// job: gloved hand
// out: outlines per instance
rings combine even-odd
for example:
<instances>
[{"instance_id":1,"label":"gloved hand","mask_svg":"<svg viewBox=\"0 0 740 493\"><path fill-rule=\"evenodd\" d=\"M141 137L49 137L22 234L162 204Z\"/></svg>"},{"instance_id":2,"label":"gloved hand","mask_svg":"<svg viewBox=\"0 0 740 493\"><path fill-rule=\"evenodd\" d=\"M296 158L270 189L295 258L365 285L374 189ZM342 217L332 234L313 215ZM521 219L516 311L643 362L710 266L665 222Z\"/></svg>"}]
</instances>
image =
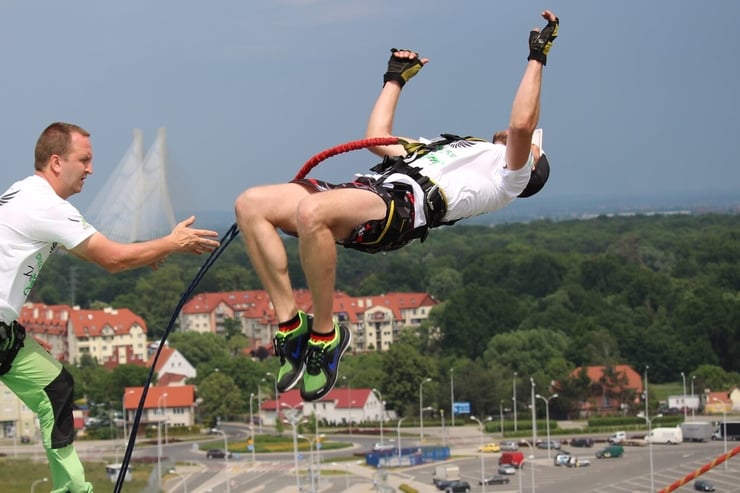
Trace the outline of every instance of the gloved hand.
<instances>
[{"instance_id":1,"label":"gloved hand","mask_svg":"<svg viewBox=\"0 0 740 493\"><path fill-rule=\"evenodd\" d=\"M395 55L400 51L412 51L410 50L401 50L393 48L391 54L388 64L388 68L383 78L384 84L390 81L395 81L399 83L401 87L421 70L423 63L416 52L416 57L412 58L402 58Z\"/></svg>"},{"instance_id":2,"label":"gloved hand","mask_svg":"<svg viewBox=\"0 0 740 493\"><path fill-rule=\"evenodd\" d=\"M559 19L547 10L542 16L551 16L545 28L540 31L535 29L530 32L529 41L530 53L527 60L535 60L545 65L547 61L547 55L551 49L552 43L558 36L559 26Z\"/></svg>"}]
</instances>

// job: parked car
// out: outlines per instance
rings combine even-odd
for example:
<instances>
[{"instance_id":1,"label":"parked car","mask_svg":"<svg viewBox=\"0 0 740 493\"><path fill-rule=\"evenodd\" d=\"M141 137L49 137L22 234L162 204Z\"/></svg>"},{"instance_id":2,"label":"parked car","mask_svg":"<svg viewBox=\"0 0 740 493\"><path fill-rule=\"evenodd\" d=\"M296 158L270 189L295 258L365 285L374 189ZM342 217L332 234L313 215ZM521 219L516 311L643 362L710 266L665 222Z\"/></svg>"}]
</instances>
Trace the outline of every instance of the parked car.
<instances>
[{"instance_id":1,"label":"parked car","mask_svg":"<svg viewBox=\"0 0 740 493\"><path fill-rule=\"evenodd\" d=\"M596 457L600 459L603 458L617 458L622 456L624 452L624 448L620 445L609 445L600 450L595 453Z\"/></svg>"},{"instance_id":2,"label":"parked car","mask_svg":"<svg viewBox=\"0 0 740 493\"><path fill-rule=\"evenodd\" d=\"M233 456L230 452L226 452L222 449L209 449L206 453L206 458L209 459L219 459L230 458Z\"/></svg>"},{"instance_id":3,"label":"parked car","mask_svg":"<svg viewBox=\"0 0 740 493\"><path fill-rule=\"evenodd\" d=\"M500 466L506 464L510 465L516 468L523 468L525 459L523 452L503 452L499 458L498 465Z\"/></svg>"},{"instance_id":4,"label":"parked car","mask_svg":"<svg viewBox=\"0 0 740 493\"><path fill-rule=\"evenodd\" d=\"M501 475L494 475L484 479L483 481L479 481L479 485L500 485L507 484L510 482L509 478Z\"/></svg>"},{"instance_id":5,"label":"parked car","mask_svg":"<svg viewBox=\"0 0 740 493\"><path fill-rule=\"evenodd\" d=\"M574 447L592 447L594 443L593 439L589 438L582 438L578 437L580 438L574 438L570 441L570 445Z\"/></svg>"},{"instance_id":6,"label":"parked car","mask_svg":"<svg viewBox=\"0 0 740 493\"><path fill-rule=\"evenodd\" d=\"M501 441L503 442L499 442L499 444L501 451L517 451L519 448L518 443L515 441Z\"/></svg>"},{"instance_id":7,"label":"parked car","mask_svg":"<svg viewBox=\"0 0 740 493\"><path fill-rule=\"evenodd\" d=\"M625 431L617 431L610 436L608 440L610 444L618 444L626 440L627 440L627 435Z\"/></svg>"},{"instance_id":8,"label":"parked car","mask_svg":"<svg viewBox=\"0 0 740 493\"><path fill-rule=\"evenodd\" d=\"M540 449L549 449L560 450L561 446L560 442L557 440L542 440L544 441L539 441L536 443L536 447Z\"/></svg>"},{"instance_id":9,"label":"parked car","mask_svg":"<svg viewBox=\"0 0 740 493\"><path fill-rule=\"evenodd\" d=\"M576 468L583 467L587 467L591 465L591 464L590 460L586 459L582 459L571 456L570 460L564 465L567 467Z\"/></svg>"},{"instance_id":10,"label":"parked car","mask_svg":"<svg viewBox=\"0 0 740 493\"><path fill-rule=\"evenodd\" d=\"M698 491L709 492L714 492L715 490L713 484L708 480L703 479L699 479L694 482L694 489Z\"/></svg>"},{"instance_id":11,"label":"parked car","mask_svg":"<svg viewBox=\"0 0 740 493\"><path fill-rule=\"evenodd\" d=\"M498 467L498 474L505 475L513 475L516 473L516 469L513 465L509 464L503 464Z\"/></svg>"},{"instance_id":12,"label":"parked car","mask_svg":"<svg viewBox=\"0 0 740 493\"><path fill-rule=\"evenodd\" d=\"M554 457L553 462L555 466L560 466L567 465L568 461L572 458L571 454L567 452L562 452L560 453L559 453Z\"/></svg>"},{"instance_id":13,"label":"parked car","mask_svg":"<svg viewBox=\"0 0 740 493\"><path fill-rule=\"evenodd\" d=\"M466 481L457 480L452 482L446 486L444 491L447 493L466 493L470 492L470 488L471 488L470 484Z\"/></svg>"},{"instance_id":14,"label":"parked car","mask_svg":"<svg viewBox=\"0 0 740 493\"><path fill-rule=\"evenodd\" d=\"M479 452L499 452L501 451L501 447L496 443L489 443L481 446L478 449Z\"/></svg>"}]
</instances>

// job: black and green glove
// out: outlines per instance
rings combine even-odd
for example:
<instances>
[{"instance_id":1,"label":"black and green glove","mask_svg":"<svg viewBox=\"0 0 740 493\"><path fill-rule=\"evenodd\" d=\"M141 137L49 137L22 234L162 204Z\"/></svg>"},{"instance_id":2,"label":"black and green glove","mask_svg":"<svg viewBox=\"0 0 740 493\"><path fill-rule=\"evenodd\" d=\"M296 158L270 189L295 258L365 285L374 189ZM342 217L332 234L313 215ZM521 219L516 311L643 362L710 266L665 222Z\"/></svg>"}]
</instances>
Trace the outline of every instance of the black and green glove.
<instances>
[{"instance_id":1,"label":"black and green glove","mask_svg":"<svg viewBox=\"0 0 740 493\"><path fill-rule=\"evenodd\" d=\"M418 73L422 69L423 65L417 53L415 58L411 59L395 57L395 53L399 51L412 51L410 50L401 50L393 48L391 51L391 55L388 64L388 68L383 78L384 84L390 81L396 81L402 88L405 84L405 83Z\"/></svg>"},{"instance_id":2,"label":"black and green glove","mask_svg":"<svg viewBox=\"0 0 740 493\"><path fill-rule=\"evenodd\" d=\"M551 49L552 43L558 36L559 26L559 18L556 17L554 21L549 21L545 28L539 31L534 30L530 32L529 41L530 53L527 60L535 60L545 65L547 61L547 55Z\"/></svg>"}]
</instances>

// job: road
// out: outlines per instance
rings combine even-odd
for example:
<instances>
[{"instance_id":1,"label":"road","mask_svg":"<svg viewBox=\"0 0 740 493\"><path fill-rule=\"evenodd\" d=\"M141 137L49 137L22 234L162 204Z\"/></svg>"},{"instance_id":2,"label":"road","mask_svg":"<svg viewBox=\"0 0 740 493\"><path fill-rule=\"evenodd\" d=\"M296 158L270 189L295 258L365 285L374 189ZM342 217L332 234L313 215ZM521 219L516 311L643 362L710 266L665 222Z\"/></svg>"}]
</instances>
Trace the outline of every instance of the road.
<instances>
[{"instance_id":1,"label":"road","mask_svg":"<svg viewBox=\"0 0 740 493\"><path fill-rule=\"evenodd\" d=\"M293 453L255 454L253 463L251 454L243 454L228 460L207 460L195 443L178 443L163 445L163 454L177 463L174 471L166 476L162 489L169 493L292 493L299 491L328 493L379 491L380 486L387 485L397 491L401 484L412 486L420 492L438 492L431 482L434 463L396 470L380 471L365 466L363 461L332 462L334 457L346 457L354 451L368 450L379 438L374 436L331 436L331 440L346 440L355 443L352 449L321 452L320 474L313 478L308 477L309 453L298 455L300 475L296 478ZM468 480L472 485L471 492L544 493L634 493L651 491L651 483L657 490L669 485L721 455L723 451L723 442L689 443L653 446L651 475L650 447L625 447L625 455L618 459L596 459L594 455L599 446L569 449L575 456L589 459L592 466L583 468L555 467L545 450L526 451L528 455L534 453L523 470L512 476L510 484L482 487L477 484L481 476L481 460L477 448L481 438L473 427L460 427L446 443L452 447L452 462L460 467L462 479ZM740 454L702 476L711 480L719 491L740 493ZM122 455L122 441L113 451L110 442L77 442L78 451L84 460L114 453ZM14 447L0 445L0 451L11 455L19 450L42 459L44 454L34 446ZM486 476L495 473L499 453L484 454L483 471ZM135 456L156 456L156 445L137 444ZM242 426L224 426L230 439L244 438ZM441 431L425 427L429 442L436 443L441 440ZM675 491L680 492L693 491L693 480ZM404 444L413 444L415 439L404 437ZM208 441L219 440L218 436L208 436ZM494 437L486 437L485 441L499 441ZM413 430L404 430L404 434L413 434ZM730 442L730 449L739 442Z\"/></svg>"}]
</instances>

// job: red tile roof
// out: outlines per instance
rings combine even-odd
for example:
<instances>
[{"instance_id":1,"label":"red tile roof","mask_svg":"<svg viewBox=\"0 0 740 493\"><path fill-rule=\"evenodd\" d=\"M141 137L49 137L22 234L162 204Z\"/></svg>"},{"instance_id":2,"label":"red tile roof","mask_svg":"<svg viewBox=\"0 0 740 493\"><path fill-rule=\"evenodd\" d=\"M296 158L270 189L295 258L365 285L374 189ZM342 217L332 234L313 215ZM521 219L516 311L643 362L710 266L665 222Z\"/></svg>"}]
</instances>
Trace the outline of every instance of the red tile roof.
<instances>
[{"instance_id":1,"label":"red tile roof","mask_svg":"<svg viewBox=\"0 0 740 493\"><path fill-rule=\"evenodd\" d=\"M625 388L633 389L638 394L643 391L643 383L641 375L634 370L630 365L615 365L614 368L615 374L619 377L626 376L627 380ZM576 376L580 374L582 368L585 368L588 377L590 381L595 383L600 381L604 375L605 366L589 366L585 367L578 367L572 372L572 376Z\"/></svg>"},{"instance_id":2,"label":"red tile roof","mask_svg":"<svg viewBox=\"0 0 740 493\"><path fill-rule=\"evenodd\" d=\"M144 409L156 409L160 405L167 408L184 407L192 407L195 401L195 387L191 385L169 387L157 385L149 388L145 402ZM143 392L143 387L126 387L124 394L124 409L130 410L137 409ZM161 397L166 393L167 397Z\"/></svg>"},{"instance_id":3,"label":"red tile roof","mask_svg":"<svg viewBox=\"0 0 740 493\"><path fill-rule=\"evenodd\" d=\"M345 408L362 409L367 401L372 390L368 388L347 389L345 388L334 388L319 402L334 401L336 408L340 409ZM292 407L297 407L303 403L299 389L293 389L280 395L280 405L285 404ZM274 398L262 401L262 410L269 411L275 411L277 402Z\"/></svg>"},{"instance_id":4,"label":"red tile roof","mask_svg":"<svg viewBox=\"0 0 740 493\"><path fill-rule=\"evenodd\" d=\"M128 334L133 326L138 325L146 334L146 325L143 319L127 308L96 310L89 310L74 308L69 314L70 323L74 331L75 337L97 337L103 335L103 331L106 327L113 330L114 334Z\"/></svg>"}]
</instances>

